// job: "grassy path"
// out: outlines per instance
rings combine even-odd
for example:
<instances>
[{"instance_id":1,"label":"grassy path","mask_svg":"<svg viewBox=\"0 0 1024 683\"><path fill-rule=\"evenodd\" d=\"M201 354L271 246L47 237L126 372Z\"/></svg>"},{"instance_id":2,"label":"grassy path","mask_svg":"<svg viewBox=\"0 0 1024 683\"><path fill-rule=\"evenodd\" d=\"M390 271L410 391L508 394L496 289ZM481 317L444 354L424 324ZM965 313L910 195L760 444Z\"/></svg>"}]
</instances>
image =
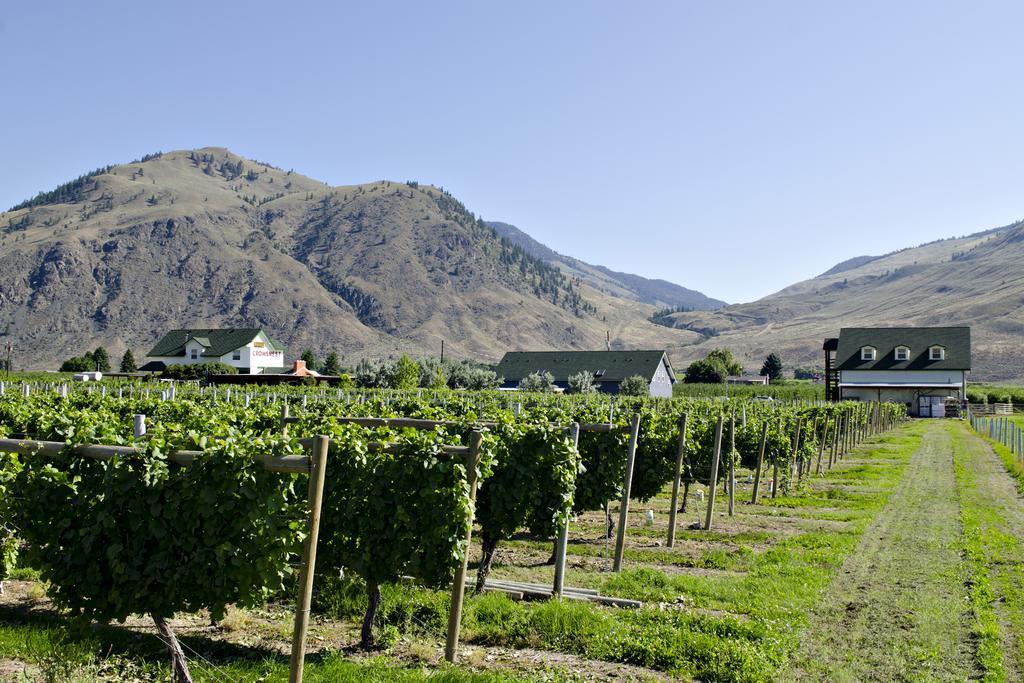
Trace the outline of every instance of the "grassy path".
<instances>
[{"instance_id":1,"label":"grassy path","mask_svg":"<svg viewBox=\"0 0 1024 683\"><path fill-rule=\"evenodd\" d=\"M1013 481L988 442L969 431L963 424L949 425L953 437L957 481L960 488L967 550L966 558L971 565L971 587L977 618L976 629L979 640L979 658L985 666L988 680L1024 680L1024 540L1024 504Z\"/></svg>"},{"instance_id":2,"label":"grassy path","mask_svg":"<svg viewBox=\"0 0 1024 683\"><path fill-rule=\"evenodd\" d=\"M961 559L962 541L960 506L954 464L951 434L946 422L921 422L910 428L922 441L887 504L867 528L856 551L847 560L819 606L814 610L788 678L842 681L964 680L979 675L972 632L973 614L965 585L966 569Z\"/></svg>"}]
</instances>

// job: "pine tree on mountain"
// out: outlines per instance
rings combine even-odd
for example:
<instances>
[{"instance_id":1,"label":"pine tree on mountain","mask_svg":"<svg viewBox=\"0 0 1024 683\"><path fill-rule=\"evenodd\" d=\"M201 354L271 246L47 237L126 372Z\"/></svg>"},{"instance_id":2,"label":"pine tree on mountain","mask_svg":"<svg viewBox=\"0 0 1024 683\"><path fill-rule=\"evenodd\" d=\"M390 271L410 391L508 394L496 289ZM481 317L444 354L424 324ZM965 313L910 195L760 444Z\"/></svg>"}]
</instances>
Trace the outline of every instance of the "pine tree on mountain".
<instances>
[{"instance_id":1,"label":"pine tree on mountain","mask_svg":"<svg viewBox=\"0 0 1024 683\"><path fill-rule=\"evenodd\" d=\"M110 372L111 367L108 353L104 347L100 346L92 354L92 358L96 372Z\"/></svg>"},{"instance_id":2,"label":"pine tree on mountain","mask_svg":"<svg viewBox=\"0 0 1024 683\"><path fill-rule=\"evenodd\" d=\"M760 372L760 376L767 376L772 382L782 378L783 363L778 355L773 352L768 355L765 360Z\"/></svg>"},{"instance_id":3,"label":"pine tree on mountain","mask_svg":"<svg viewBox=\"0 0 1024 683\"><path fill-rule=\"evenodd\" d=\"M327 357L321 370L322 374L330 376L336 376L340 374L340 364L338 356L335 352L331 352Z\"/></svg>"},{"instance_id":4,"label":"pine tree on mountain","mask_svg":"<svg viewBox=\"0 0 1024 683\"><path fill-rule=\"evenodd\" d=\"M132 373L137 371L137 365L131 350L129 349L125 351L125 352L121 360L120 367L120 372L125 373Z\"/></svg>"}]
</instances>

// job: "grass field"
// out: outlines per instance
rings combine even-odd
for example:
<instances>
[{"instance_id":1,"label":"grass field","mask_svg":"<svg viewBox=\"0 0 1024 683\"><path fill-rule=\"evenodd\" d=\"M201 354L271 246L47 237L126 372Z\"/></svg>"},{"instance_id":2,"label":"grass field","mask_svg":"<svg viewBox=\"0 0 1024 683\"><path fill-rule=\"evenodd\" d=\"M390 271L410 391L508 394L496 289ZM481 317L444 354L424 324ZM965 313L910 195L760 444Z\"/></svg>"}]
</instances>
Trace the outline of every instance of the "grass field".
<instances>
[{"instance_id":1,"label":"grass field","mask_svg":"<svg viewBox=\"0 0 1024 683\"><path fill-rule=\"evenodd\" d=\"M794 495L748 504L751 486L738 474L735 515L729 517L726 497L721 495L712 532L688 529L705 511L692 488L674 548L665 547L669 494L632 506L624 572L613 573L602 513L587 514L572 524L566 585L599 589L602 594L643 600L642 609L625 610L577 602L516 602L496 593L469 597L464 615L462 661L457 668L440 665L448 596L407 585L387 588L375 628L385 648L368 654L355 649L364 599L361 585L337 578L320 580L306 680L500 681L651 680L1021 680L1024 670L1024 508L1002 456L959 421L918 421L867 443L821 477L810 477ZM166 680L165 652L147 618L134 618L123 624L81 626L53 610L31 570L23 570L0 599L0 680ZM186 644L196 680L286 681L291 606L283 602L258 610L233 610L215 627L204 614L179 615L174 625ZM499 547L492 577L546 583L552 579L551 543L522 536Z\"/></svg>"}]
</instances>

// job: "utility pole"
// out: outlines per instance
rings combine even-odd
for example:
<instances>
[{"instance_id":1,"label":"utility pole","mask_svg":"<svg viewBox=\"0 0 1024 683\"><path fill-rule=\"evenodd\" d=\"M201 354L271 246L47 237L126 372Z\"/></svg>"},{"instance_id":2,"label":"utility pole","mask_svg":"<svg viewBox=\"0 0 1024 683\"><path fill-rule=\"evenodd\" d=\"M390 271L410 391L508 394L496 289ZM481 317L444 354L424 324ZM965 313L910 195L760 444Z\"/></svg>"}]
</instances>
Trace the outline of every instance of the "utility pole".
<instances>
[{"instance_id":1,"label":"utility pole","mask_svg":"<svg viewBox=\"0 0 1024 683\"><path fill-rule=\"evenodd\" d=\"M11 362L13 347L12 341L8 341L6 346L7 356L6 364L7 376L9 380L10 378L12 369Z\"/></svg>"},{"instance_id":2,"label":"utility pole","mask_svg":"<svg viewBox=\"0 0 1024 683\"><path fill-rule=\"evenodd\" d=\"M441 342L441 347L440 360L442 364L444 360L444 339L442 339Z\"/></svg>"},{"instance_id":3,"label":"utility pole","mask_svg":"<svg viewBox=\"0 0 1024 683\"><path fill-rule=\"evenodd\" d=\"M610 337L610 331L606 331L606 350L609 351L611 350Z\"/></svg>"}]
</instances>

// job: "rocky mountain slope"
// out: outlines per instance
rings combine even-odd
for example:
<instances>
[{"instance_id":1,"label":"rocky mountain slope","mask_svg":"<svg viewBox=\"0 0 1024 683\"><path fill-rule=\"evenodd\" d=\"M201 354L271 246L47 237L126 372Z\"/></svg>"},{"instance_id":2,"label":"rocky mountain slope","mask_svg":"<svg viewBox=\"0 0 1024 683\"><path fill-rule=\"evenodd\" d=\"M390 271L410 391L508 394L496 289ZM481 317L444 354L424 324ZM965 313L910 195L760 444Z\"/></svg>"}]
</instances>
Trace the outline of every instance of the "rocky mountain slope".
<instances>
[{"instance_id":1,"label":"rocky mountain slope","mask_svg":"<svg viewBox=\"0 0 1024 683\"><path fill-rule=\"evenodd\" d=\"M1021 353L1024 321L1024 222L963 237L939 241L877 257L862 256L845 261L817 277L801 282L752 303L729 306L713 312L676 313L666 318L666 323L704 335L700 342L677 353L676 362L681 364L721 345L740 353L749 369L757 369L768 352L780 352L788 368L801 365L823 366L821 343L826 336L835 336L842 326L965 325L972 326L973 366L972 379L992 381L1024 381L1024 357Z\"/></svg>"},{"instance_id":2,"label":"rocky mountain slope","mask_svg":"<svg viewBox=\"0 0 1024 683\"><path fill-rule=\"evenodd\" d=\"M500 222L487 222L500 235L524 248L529 253L545 261L556 265L569 275L579 278L595 288L615 296L629 298L664 309L711 310L726 306L726 302L711 298L701 293L661 279L652 279L632 274L615 271L600 265L593 265L556 252L513 225Z\"/></svg>"},{"instance_id":3,"label":"rocky mountain slope","mask_svg":"<svg viewBox=\"0 0 1024 683\"><path fill-rule=\"evenodd\" d=\"M337 350L345 362L372 355L436 353L443 338L449 354L494 361L507 349L602 348L608 331L616 347L680 347L700 340L700 334L648 323L655 306L637 303L638 294L621 295L530 254L528 250L502 238L448 194L435 187L385 181L339 188L216 148L154 154L132 163L100 169L0 214L0 345L10 340L16 348L16 368L51 369L63 358L102 344L118 355L128 346L140 357L165 330L175 327L260 326L287 345L289 358L308 346L322 353Z\"/></svg>"}]
</instances>

